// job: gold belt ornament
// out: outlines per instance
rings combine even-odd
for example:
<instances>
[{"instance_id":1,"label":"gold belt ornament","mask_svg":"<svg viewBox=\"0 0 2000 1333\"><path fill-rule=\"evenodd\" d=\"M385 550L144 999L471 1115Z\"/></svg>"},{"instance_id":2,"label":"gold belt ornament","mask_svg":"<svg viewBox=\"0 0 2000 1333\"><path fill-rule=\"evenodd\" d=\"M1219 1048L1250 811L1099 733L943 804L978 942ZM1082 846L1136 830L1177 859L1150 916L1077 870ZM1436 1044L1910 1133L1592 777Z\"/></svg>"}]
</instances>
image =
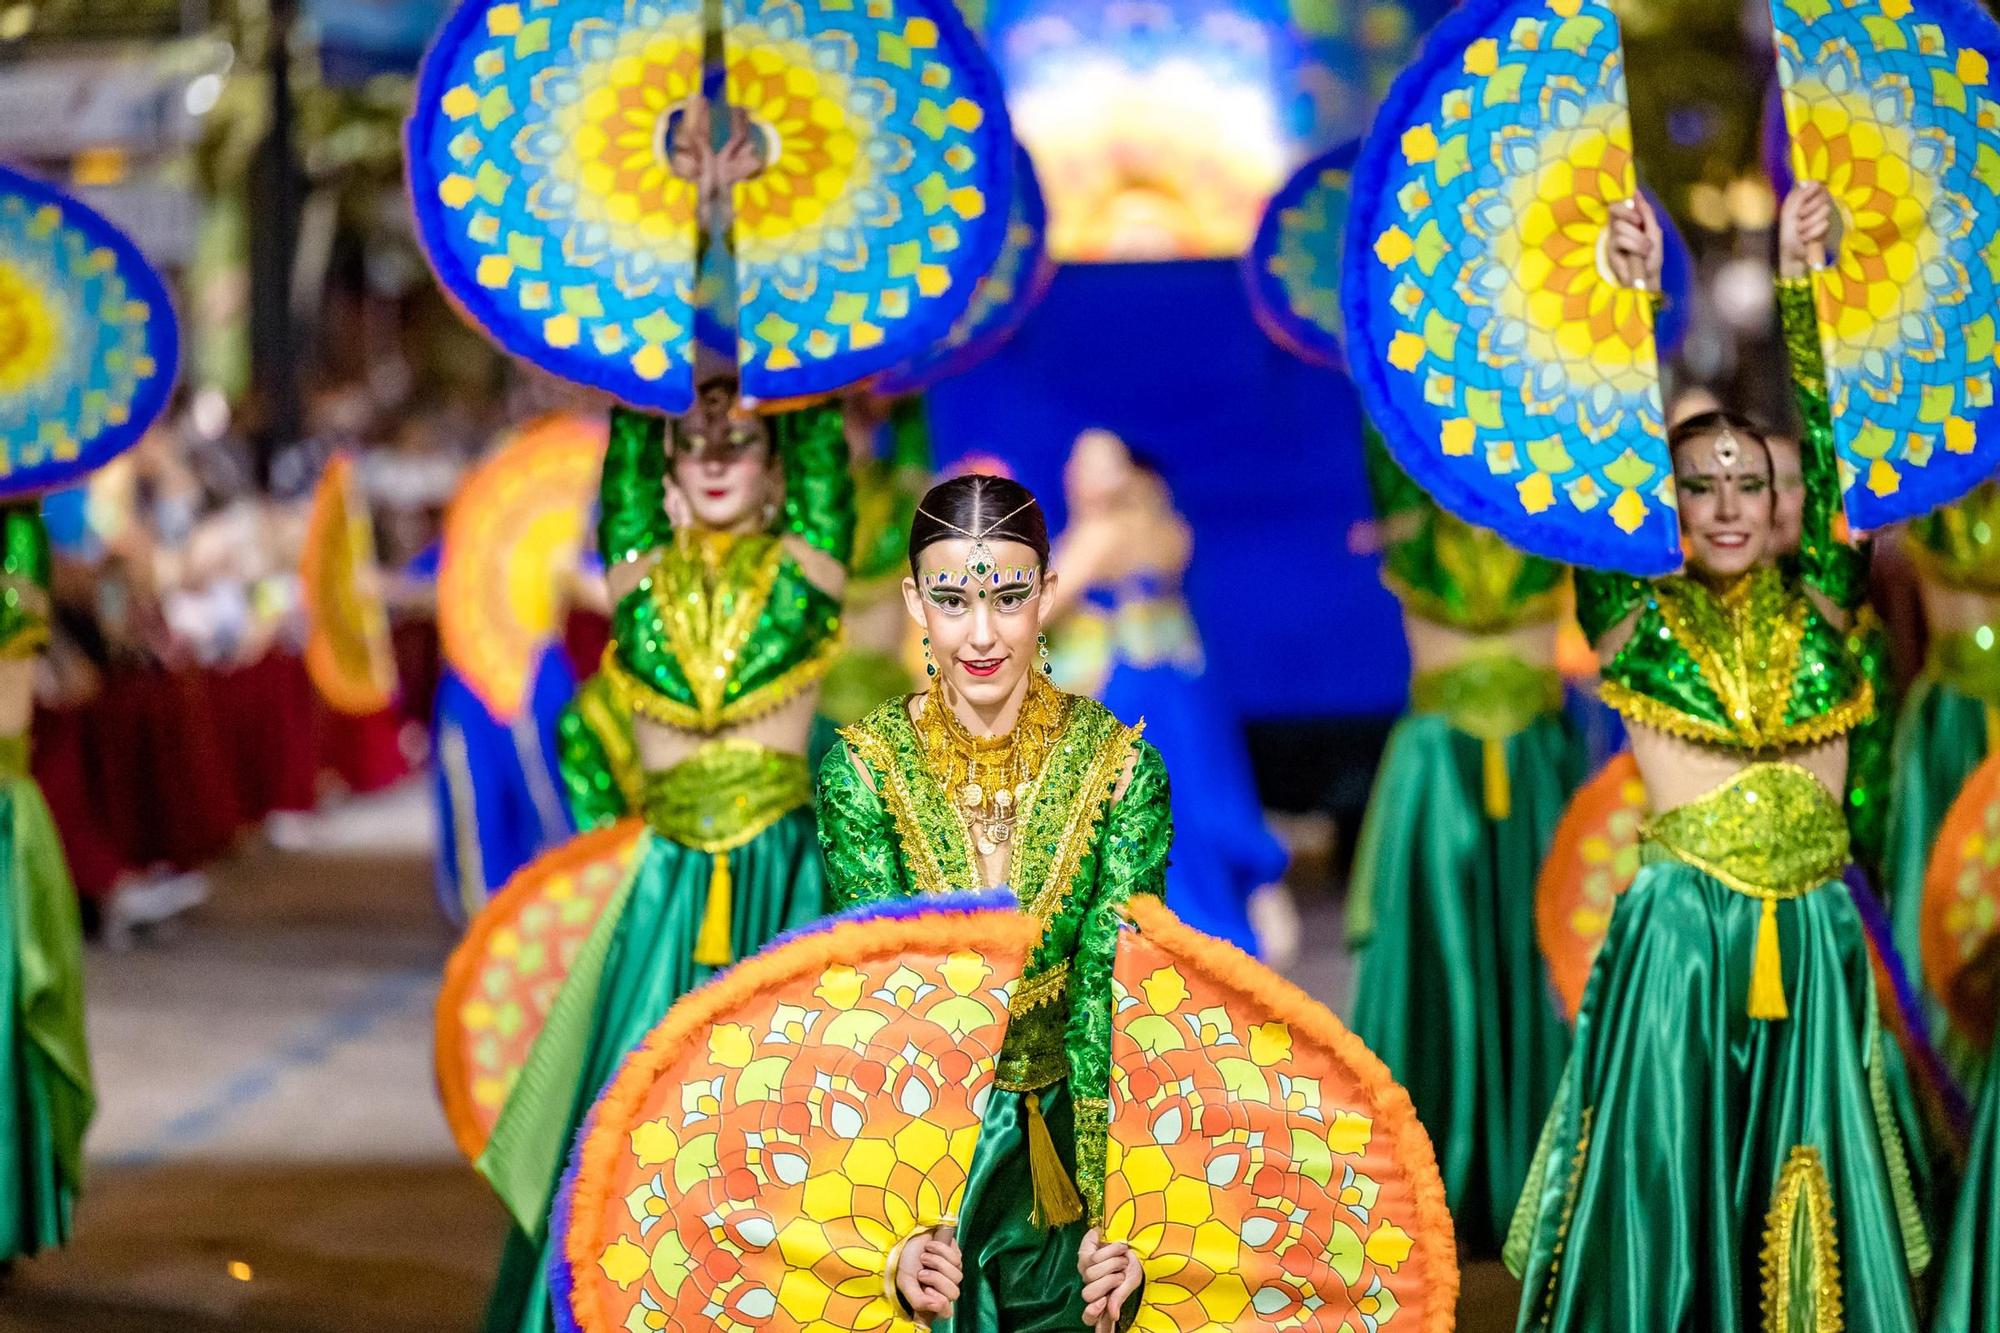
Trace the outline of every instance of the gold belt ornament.
<instances>
[{"instance_id":1,"label":"gold belt ornament","mask_svg":"<svg viewBox=\"0 0 2000 1333\"><path fill-rule=\"evenodd\" d=\"M1708 874L1730 890L1762 901L1748 1003L1750 1017L1778 1021L1788 1017L1776 920L1776 903L1803 896L1842 876L1850 855L1849 834L1842 805L1811 772L1792 762L1765 762L1751 765L1708 794L1651 819L1642 830L1646 859L1672 858Z\"/></svg>"},{"instance_id":2,"label":"gold belt ornament","mask_svg":"<svg viewBox=\"0 0 2000 1333\"><path fill-rule=\"evenodd\" d=\"M811 772L803 755L775 751L751 741L734 739L708 742L673 768L645 775L644 810L649 825L658 835L713 857L709 894L692 958L700 965L718 967L735 962L729 934L733 911L728 853L752 841L789 813L809 804L812 798Z\"/></svg>"},{"instance_id":3,"label":"gold belt ornament","mask_svg":"<svg viewBox=\"0 0 2000 1333\"><path fill-rule=\"evenodd\" d=\"M1484 806L1489 818L1505 820L1511 813L1511 784L1506 765L1504 742L1562 706L1562 678L1556 670L1527 663L1508 652L1491 652L1412 677L1411 706L1415 712L1444 715L1453 728L1482 741Z\"/></svg>"}]
</instances>

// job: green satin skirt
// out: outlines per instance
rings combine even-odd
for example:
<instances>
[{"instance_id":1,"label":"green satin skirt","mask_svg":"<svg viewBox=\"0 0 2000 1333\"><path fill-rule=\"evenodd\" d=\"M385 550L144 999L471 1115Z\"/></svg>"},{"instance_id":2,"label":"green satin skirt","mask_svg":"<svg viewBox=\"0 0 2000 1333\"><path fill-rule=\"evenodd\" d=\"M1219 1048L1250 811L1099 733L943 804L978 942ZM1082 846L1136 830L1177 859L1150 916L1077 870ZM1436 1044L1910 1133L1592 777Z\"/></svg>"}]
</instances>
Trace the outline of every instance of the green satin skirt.
<instances>
[{"instance_id":1,"label":"green satin skirt","mask_svg":"<svg viewBox=\"0 0 2000 1333\"><path fill-rule=\"evenodd\" d=\"M6 1091L0 1093L0 1261L30 1255L67 1241L82 1170L82 1141L95 1104L85 1036L81 968L82 936L76 896L58 834L37 786L28 777L0 778L0 871L8 880L0 894L1 975L13 1003L0 1005L0 1050L5 1052Z\"/></svg>"},{"instance_id":2,"label":"green satin skirt","mask_svg":"<svg viewBox=\"0 0 2000 1333\"><path fill-rule=\"evenodd\" d=\"M492 1333L536 1333L553 1328L546 1282L548 1213L577 1131L603 1088L628 1054L664 1017L676 1000L708 979L714 971L692 961L712 875L713 857L648 831L636 870L579 954L478 1165L515 1216L484 1325ZM750 955L781 933L816 919L824 911L824 871L810 807L792 811L747 844L728 853L733 895L732 948L738 959Z\"/></svg>"},{"instance_id":3,"label":"green satin skirt","mask_svg":"<svg viewBox=\"0 0 2000 1333\"><path fill-rule=\"evenodd\" d=\"M1534 892L1539 867L1585 766L1581 744L1565 718L1545 714L1503 744L1511 810L1499 821L1486 814L1484 744L1431 713L1401 719L1390 737L1359 838L1350 889L1350 940L1357 951L1357 994L1350 1026L1407 1090L1432 1139L1461 1239L1476 1254L1497 1251L1558 1084L1569 1045L1567 1026L1553 999L1534 931Z\"/></svg>"},{"instance_id":4,"label":"green satin skirt","mask_svg":"<svg viewBox=\"0 0 2000 1333\"><path fill-rule=\"evenodd\" d=\"M941 1333L1080 1333L1083 1328L1082 1281L1076 1264L1086 1221L1044 1230L1030 1221L1033 1204L1028 1144L1028 1114L1023 1094L995 1090L990 1094L961 1211L957 1237L964 1259L964 1281L952 1316L933 1325ZM1065 1081L1040 1091L1042 1111L1066 1170L1074 1177L1072 1104Z\"/></svg>"},{"instance_id":5,"label":"green satin skirt","mask_svg":"<svg viewBox=\"0 0 2000 1333\"><path fill-rule=\"evenodd\" d=\"M1980 1094L1964 1181L1943 1261L1934 1328L1938 1333L1987 1333L2000 1328L2000 1078L1988 1077ZM2000 1048L1990 1058L2000 1059Z\"/></svg>"},{"instance_id":6,"label":"green satin skirt","mask_svg":"<svg viewBox=\"0 0 2000 1333\"><path fill-rule=\"evenodd\" d=\"M1570 1064L1509 1240L1508 1263L1525 1281L1518 1329L1590 1333L1701 1330L1711 1333L1916 1333L1911 1276L1929 1264L1929 1249L1898 1130L1863 928L1844 884L1836 882L1776 905L1788 1019L1754 1020L1745 1012L1762 904L1683 862L1653 860L1619 902L1586 990ZM1764 1322L1766 1260L1778 1261L1786 1276L1777 1289L1790 1314L1776 1325ZM1836 1293L1846 1322L1824 1318Z\"/></svg>"},{"instance_id":7,"label":"green satin skirt","mask_svg":"<svg viewBox=\"0 0 2000 1333\"><path fill-rule=\"evenodd\" d=\"M1933 677L1925 676L1914 685L1902 712L1895 736L1884 859L1885 889L1892 916L1894 942L1915 981L1922 984L1920 925L1924 879L1931 851L1948 809L1987 753L1987 707L1983 701ZM1933 1011L1933 1036L1938 1035L1937 1014Z\"/></svg>"}]
</instances>

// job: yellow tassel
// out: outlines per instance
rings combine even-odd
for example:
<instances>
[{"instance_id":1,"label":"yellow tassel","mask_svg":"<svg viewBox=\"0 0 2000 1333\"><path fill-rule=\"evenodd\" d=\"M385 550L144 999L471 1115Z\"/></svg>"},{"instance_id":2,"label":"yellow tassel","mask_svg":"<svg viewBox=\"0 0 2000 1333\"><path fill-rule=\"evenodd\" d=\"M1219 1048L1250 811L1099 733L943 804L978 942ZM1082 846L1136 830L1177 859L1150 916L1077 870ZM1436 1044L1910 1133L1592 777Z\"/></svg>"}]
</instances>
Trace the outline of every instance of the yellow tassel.
<instances>
[{"instance_id":1,"label":"yellow tassel","mask_svg":"<svg viewBox=\"0 0 2000 1333\"><path fill-rule=\"evenodd\" d=\"M1504 739L1487 739L1482 742L1485 813L1493 820L1504 820L1511 815L1511 783L1507 765Z\"/></svg>"},{"instance_id":2,"label":"yellow tassel","mask_svg":"<svg viewBox=\"0 0 2000 1333\"><path fill-rule=\"evenodd\" d=\"M1033 1202L1030 1222L1040 1229L1052 1229L1077 1221L1083 1216L1082 1200L1059 1155L1042 1111L1038 1095L1027 1095L1029 1153Z\"/></svg>"},{"instance_id":3,"label":"yellow tassel","mask_svg":"<svg viewBox=\"0 0 2000 1333\"><path fill-rule=\"evenodd\" d=\"M1749 1017L1762 1020L1783 1020L1788 1018L1779 940L1775 897L1765 896L1763 902L1756 939L1747 1010Z\"/></svg>"},{"instance_id":4,"label":"yellow tassel","mask_svg":"<svg viewBox=\"0 0 2000 1333\"><path fill-rule=\"evenodd\" d=\"M719 852L712 855L713 867L702 924L693 950L693 961L700 966L723 967L735 962L731 944L732 902L732 883L727 852Z\"/></svg>"}]
</instances>

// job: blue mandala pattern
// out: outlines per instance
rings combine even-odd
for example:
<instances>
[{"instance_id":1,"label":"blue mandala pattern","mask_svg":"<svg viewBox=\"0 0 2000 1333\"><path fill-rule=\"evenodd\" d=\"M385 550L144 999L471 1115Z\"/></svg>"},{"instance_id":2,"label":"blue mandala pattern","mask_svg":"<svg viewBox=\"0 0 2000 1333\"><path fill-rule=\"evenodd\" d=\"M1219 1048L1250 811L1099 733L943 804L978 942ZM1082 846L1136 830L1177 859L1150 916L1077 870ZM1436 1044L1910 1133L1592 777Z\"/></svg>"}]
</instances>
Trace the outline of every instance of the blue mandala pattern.
<instances>
[{"instance_id":1,"label":"blue mandala pattern","mask_svg":"<svg viewBox=\"0 0 2000 1333\"><path fill-rule=\"evenodd\" d=\"M1445 507L1536 555L1649 576L1681 564L1650 295L1614 283L1600 256L1611 208L1636 193L1618 21L1609 7L1593 0L1470 0L1433 31L1420 60L1400 77L1357 159L1341 288L1354 368L1365 405L1403 467Z\"/></svg>"},{"instance_id":2,"label":"blue mandala pattern","mask_svg":"<svg viewBox=\"0 0 2000 1333\"><path fill-rule=\"evenodd\" d=\"M40 181L0 167L0 497L22 496L69 484L107 462L139 438L165 407L178 363L178 330L168 293L158 275L125 235L95 211Z\"/></svg>"}]
</instances>

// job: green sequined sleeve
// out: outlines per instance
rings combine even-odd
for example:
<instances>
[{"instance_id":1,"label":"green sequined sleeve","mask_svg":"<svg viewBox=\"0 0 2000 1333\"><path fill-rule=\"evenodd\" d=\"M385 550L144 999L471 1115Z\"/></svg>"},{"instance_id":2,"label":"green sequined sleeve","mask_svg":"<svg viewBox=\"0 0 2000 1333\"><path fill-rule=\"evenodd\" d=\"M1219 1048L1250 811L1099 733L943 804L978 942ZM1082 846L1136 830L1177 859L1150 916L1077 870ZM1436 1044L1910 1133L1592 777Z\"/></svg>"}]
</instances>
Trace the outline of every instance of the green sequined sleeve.
<instances>
[{"instance_id":1,"label":"green sequined sleeve","mask_svg":"<svg viewBox=\"0 0 2000 1333\"><path fill-rule=\"evenodd\" d=\"M821 764L816 805L818 832L828 878L828 899L831 910L840 911L911 895L902 869L893 819L883 802L856 769L852 750L844 743L833 746Z\"/></svg>"},{"instance_id":2,"label":"green sequined sleeve","mask_svg":"<svg viewBox=\"0 0 2000 1333\"><path fill-rule=\"evenodd\" d=\"M1644 601L1648 593L1647 581L1616 571L1601 571L1577 567L1574 572L1574 582L1577 619L1587 639L1594 645L1631 615Z\"/></svg>"},{"instance_id":3,"label":"green sequined sleeve","mask_svg":"<svg viewBox=\"0 0 2000 1333\"><path fill-rule=\"evenodd\" d=\"M51 577L52 557L46 527L41 515L39 500L30 500L0 508L0 656L15 657L30 656L47 641L47 591Z\"/></svg>"},{"instance_id":4,"label":"green sequined sleeve","mask_svg":"<svg viewBox=\"0 0 2000 1333\"><path fill-rule=\"evenodd\" d=\"M672 529L665 508L665 482L667 470L666 420L659 416L614 406L611 413L608 445L601 479L598 530L599 548L607 569L669 544Z\"/></svg>"},{"instance_id":5,"label":"green sequined sleeve","mask_svg":"<svg viewBox=\"0 0 2000 1333\"><path fill-rule=\"evenodd\" d=\"M1172 836L1168 775L1159 753L1151 744L1140 743L1132 782L1108 814L1101 837L1096 896L1080 929L1070 982L1070 1011L1065 1043L1075 1114L1076 1181L1093 1225L1101 1223L1103 1211L1112 1031L1112 984L1121 907L1133 894L1165 895L1165 873Z\"/></svg>"},{"instance_id":6,"label":"green sequined sleeve","mask_svg":"<svg viewBox=\"0 0 2000 1333\"><path fill-rule=\"evenodd\" d=\"M837 404L824 404L776 416L770 421L771 436L785 474L785 528L845 567L852 555L855 529L855 493L842 414Z\"/></svg>"},{"instance_id":7,"label":"green sequined sleeve","mask_svg":"<svg viewBox=\"0 0 2000 1333\"><path fill-rule=\"evenodd\" d=\"M629 718L619 707L611 683L601 673L585 683L558 717L558 764L572 818L580 832L611 825L636 811L643 780Z\"/></svg>"},{"instance_id":8,"label":"green sequined sleeve","mask_svg":"<svg viewBox=\"0 0 2000 1333\"><path fill-rule=\"evenodd\" d=\"M1842 498L1826 380L1811 277L1779 280L1779 303L1798 407L1804 424L1801 452L1805 492L1799 555L1800 569L1805 581L1833 604L1852 612L1866 600L1869 559L1864 549L1836 539L1833 522Z\"/></svg>"}]
</instances>

